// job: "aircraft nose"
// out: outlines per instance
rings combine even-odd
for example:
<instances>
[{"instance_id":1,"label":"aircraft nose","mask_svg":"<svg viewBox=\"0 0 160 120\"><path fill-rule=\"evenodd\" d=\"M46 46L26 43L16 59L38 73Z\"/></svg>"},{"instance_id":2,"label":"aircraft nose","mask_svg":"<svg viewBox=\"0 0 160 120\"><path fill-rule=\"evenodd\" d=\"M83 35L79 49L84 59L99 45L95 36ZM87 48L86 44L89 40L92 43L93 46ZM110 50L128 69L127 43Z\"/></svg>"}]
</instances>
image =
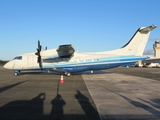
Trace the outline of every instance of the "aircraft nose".
<instances>
[{"instance_id":1,"label":"aircraft nose","mask_svg":"<svg viewBox=\"0 0 160 120\"><path fill-rule=\"evenodd\" d=\"M12 69L12 67L10 63L8 63L10 62L6 63L3 67L6 69Z\"/></svg>"},{"instance_id":2,"label":"aircraft nose","mask_svg":"<svg viewBox=\"0 0 160 120\"><path fill-rule=\"evenodd\" d=\"M6 69L8 69L8 64L6 63L3 67Z\"/></svg>"}]
</instances>

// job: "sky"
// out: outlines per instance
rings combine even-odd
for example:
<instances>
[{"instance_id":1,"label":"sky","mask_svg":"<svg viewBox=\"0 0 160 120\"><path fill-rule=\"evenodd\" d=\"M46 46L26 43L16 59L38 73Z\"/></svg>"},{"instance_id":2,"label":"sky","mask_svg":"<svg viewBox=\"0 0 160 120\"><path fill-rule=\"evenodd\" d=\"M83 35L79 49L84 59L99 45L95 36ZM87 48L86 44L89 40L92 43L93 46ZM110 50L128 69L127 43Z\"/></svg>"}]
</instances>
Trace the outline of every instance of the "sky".
<instances>
[{"instance_id":1,"label":"sky","mask_svg":"<svg viewBox=\"0 0 160 120\"><path fill-rule=\"evenodd\" d=\"M48 47L48 49L56 48L60 45L67 44L73 44L76 51L81 52L94 52L111 50L116 49L121 47L128 42L138 28L143 26L158 25L157 28L152 31L145 49L145 54L153 54L153 49L154 39L160 39L160 29L158 26L160 26L160 0L0 0L0 60L9 60L20 54L31 52L36 52L37 44L39 39L43 48Z\"/></svg>"}]
</instances>

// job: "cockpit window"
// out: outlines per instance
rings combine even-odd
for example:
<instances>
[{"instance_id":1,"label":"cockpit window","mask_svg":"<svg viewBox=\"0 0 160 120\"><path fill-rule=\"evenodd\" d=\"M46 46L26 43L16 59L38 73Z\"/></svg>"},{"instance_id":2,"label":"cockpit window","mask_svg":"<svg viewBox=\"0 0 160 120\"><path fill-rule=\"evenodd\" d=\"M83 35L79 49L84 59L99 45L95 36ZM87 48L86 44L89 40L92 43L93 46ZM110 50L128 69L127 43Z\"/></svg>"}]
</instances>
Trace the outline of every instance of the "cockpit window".
<instances>
[{"instance_id":1,"label":"cockpit window","mask_svg":"<svg viewBox=\"0 0 160 120\"><path fill-rule=\"evenodd\" d=\"M18 56L13 59L14 60L22 60L22 56Z\"/></svg>"}]
</instances>

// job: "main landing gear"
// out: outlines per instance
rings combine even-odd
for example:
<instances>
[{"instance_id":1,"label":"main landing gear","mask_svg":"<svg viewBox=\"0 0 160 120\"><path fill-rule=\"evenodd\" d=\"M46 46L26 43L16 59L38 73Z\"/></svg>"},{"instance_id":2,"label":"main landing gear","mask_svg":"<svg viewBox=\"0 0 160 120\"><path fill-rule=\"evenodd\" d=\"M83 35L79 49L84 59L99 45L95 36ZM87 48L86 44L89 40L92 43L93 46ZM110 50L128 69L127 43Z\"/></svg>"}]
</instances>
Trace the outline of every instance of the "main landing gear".
<instances>
[{"instance_id":1,"label":"main landing gear","mask_svg":"<svg viewBox=\"0 0 160 120\"><path fill-rule=\"evenodd\" d=\"M69 77L71 76L71 73L69 72L65 72L65 75Z\"/></svg>"},{"instance_id":2,"label":"main landing gear","mask_svg":"<svg viewBox=\"0 0 160 120\"><path fill-rule=\"evenodd\" d=\"M14 70L14 76L19 76L20 74L20 70Z\"/></svg>"}]
</instances>

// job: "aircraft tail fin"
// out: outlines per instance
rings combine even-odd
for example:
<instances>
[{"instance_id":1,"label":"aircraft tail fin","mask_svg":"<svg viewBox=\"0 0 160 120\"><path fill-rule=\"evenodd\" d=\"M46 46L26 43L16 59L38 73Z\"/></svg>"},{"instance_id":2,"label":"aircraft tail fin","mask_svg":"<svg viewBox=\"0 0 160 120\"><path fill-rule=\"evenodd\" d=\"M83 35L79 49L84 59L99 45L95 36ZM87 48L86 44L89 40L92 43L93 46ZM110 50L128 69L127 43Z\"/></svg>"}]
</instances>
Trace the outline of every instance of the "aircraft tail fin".
<instances>
[{"instance_id":1,"label":"aircraft tail fin","mask_svg":"<svg viewBox=\"0 0 160 120\"><path fill-rule=\"evenodd\" d=\"M127 44L125 45L120 49L123 54L133 54L138 56L142 56L143 53L148 40L149 34L150 36L150 31L157 27L158 26L153 25L152 26L144 27L139 28Z\"/></svg>"}]
</instances>

